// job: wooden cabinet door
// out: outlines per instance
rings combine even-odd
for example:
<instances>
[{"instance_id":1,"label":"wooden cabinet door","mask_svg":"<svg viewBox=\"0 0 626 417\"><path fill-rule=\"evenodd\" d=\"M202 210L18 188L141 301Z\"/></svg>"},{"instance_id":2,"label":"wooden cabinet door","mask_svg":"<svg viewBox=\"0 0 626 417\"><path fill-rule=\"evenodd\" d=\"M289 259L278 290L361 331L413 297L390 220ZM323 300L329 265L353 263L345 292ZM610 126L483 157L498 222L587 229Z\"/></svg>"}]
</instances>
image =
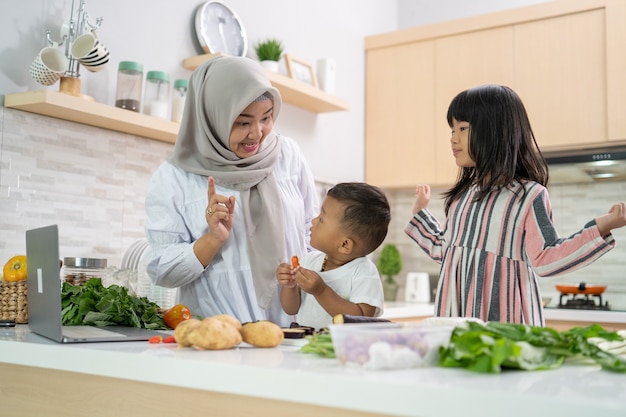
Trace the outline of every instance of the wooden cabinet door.
<instances>
[{"instance_id":1,"label":"wooden cabinet door","mask_svg":"<svg viewBox=\"0 0 626 417\"><path fill-rule=\"evenodd\" d=\"M365 153L366 181L377 186L391 188L400 188L412 187L419 182L429 182L435 179L435 150L433 146L435 113L434 112L434 88L433 41L425 41L378 49L368 50L366 56L366 103L365 116L366 148Z\"/></svg>"},{"instance_id":2,"label":"wooden cabinet door","mask_svg":"<svg viewBox=\"0 0 626 417\"><path fill-rule=\"evenodd\" d=\"M435 79L435 116L437 121L435 131L436 138L434 145L436 152L436 176L435 183L441 185L452 184L455 180L458 170L451 152L450 141L450 130L446 118L449 105L453 98L462 91L483 84L501 84L510 86L514 78L513 28L509 26L492 29L480 30L442 37L436 40Z\"/></svg>"},{"instance_id":3,"label":"wooden cabinet door","mask_svg":"<svg viewBox=\"0 0 626 417\"><path fill-rule=\"evenodd\" d=\"M604 45L605 26L603 9L595 9L589 11L533 21L515 25L515 88L525 104L536 139L541 149L605 141L607 136L606 49L598 46Z\"/></svg>"}]
</instances>

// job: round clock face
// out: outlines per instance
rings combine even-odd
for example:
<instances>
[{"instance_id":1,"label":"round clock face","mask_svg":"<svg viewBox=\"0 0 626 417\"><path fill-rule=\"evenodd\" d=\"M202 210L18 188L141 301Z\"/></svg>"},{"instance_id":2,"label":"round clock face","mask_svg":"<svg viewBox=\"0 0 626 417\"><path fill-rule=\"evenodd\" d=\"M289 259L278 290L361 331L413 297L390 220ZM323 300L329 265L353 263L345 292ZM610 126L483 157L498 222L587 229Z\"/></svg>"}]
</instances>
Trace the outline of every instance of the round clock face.
<instances>
[{"instance_id":1,"label":"round clock face","mask_svg":"<svg viewBox=\"0 0 626 417\"><path fill-rule=\"evenodd\" d=\"M223 53L235 56L245 56L247 51L247 40L245 30L242 23L237 15L227 6L223 3L218 1L208 1L197 9L195 23L197 36L202 47L207 53Z\"/></svg>"}]
</instances>

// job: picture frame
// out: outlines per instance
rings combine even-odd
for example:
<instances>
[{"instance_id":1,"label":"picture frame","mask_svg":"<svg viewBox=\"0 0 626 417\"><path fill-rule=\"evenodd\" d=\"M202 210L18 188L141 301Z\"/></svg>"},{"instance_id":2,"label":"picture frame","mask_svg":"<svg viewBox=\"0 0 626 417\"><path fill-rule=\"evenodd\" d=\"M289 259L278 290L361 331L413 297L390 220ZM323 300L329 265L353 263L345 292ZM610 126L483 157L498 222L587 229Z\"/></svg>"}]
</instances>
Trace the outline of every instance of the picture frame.
<instances>
[{"instance_id":1,"label":"picture frame","mask_svg":"<svg viewBox=\"0 0 626 417\"><path fill-rule=\"evenodd\" d=\"M307 62L300 59L294 57L286 53L284 56L289 77L305 83L310 85L315 88L319 88L319 86L315 70L313 65Z\"/></svg>"}]
</instances>

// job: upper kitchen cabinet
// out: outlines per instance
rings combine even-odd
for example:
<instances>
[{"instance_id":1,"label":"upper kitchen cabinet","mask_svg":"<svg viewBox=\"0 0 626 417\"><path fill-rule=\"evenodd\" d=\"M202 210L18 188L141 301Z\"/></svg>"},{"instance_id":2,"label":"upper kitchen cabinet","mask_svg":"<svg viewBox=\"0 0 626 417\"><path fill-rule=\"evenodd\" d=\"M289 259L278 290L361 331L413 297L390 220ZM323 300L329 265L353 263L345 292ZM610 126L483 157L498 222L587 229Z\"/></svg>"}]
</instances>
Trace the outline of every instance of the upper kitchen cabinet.
<instances>
[{"instance_id":1,"label":"upper kitchen cabinet","mask_svg":"<svg viewBox=\"0 0 626 417\"><path fill-rule=\"evenodd\" d=\"M433 76L434 46L433 42L425 41L375 50L368 54L366 84L366 146L365 151L366 181L384 187L394 187L401 181L414 182L423 171L430 172L435 169L435 149L432 143L434 135L434 93Z\"/></svg>"},{"instance_id":2,"label":"upper kitchen cabinet","mask_svg":"<svg viewBox=\"0 0 626 417\"><path fill-rule=\"evenodd\" d=\"M604 145L626 140L626 119L622 116L626 103L626 54L623 49L626 44L626 2L622 0L568 0L553 1L531 6L368 37L366 41L366 180L379 186L403 188L412 187L417 183L428 183L435 186L450 186L456 178L457 169L450 151L450 131L446 119L447 107L454 96L461 91L481 84L492 83L508 85L518 92L525 104L538 142L542 149Z\"/></svg>"}]
</instances>

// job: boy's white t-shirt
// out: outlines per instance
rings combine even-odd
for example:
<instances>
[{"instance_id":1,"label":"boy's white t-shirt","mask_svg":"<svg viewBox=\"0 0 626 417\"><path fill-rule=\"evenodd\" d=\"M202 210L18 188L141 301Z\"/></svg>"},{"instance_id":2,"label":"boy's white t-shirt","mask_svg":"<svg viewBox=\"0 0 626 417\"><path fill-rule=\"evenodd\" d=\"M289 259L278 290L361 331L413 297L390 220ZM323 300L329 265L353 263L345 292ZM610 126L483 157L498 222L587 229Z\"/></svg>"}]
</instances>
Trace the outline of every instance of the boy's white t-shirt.
<instances>
[{"instance_id":1,"label":"boy's white t-shirt","mask_svg":"<svg viewBox=\"0 0 626 417\"><path fill-rule=\"evenodd\" d=\"M376 265L366 257L360 257L338 268L328 271L320 272L326 254L318 251L307 253L300 261L301 267L316 271L328 286L334 290L337 294L353 303L365 303L377 308L374 316L380 316L383 311L383 303L384 299L381 279ZM301 290L301 306L295 317L296 322L303 326L310 326L316 329L321 329L332 323L332 317L317 301L314 296Z\"/></svg>"}]
</instances>

